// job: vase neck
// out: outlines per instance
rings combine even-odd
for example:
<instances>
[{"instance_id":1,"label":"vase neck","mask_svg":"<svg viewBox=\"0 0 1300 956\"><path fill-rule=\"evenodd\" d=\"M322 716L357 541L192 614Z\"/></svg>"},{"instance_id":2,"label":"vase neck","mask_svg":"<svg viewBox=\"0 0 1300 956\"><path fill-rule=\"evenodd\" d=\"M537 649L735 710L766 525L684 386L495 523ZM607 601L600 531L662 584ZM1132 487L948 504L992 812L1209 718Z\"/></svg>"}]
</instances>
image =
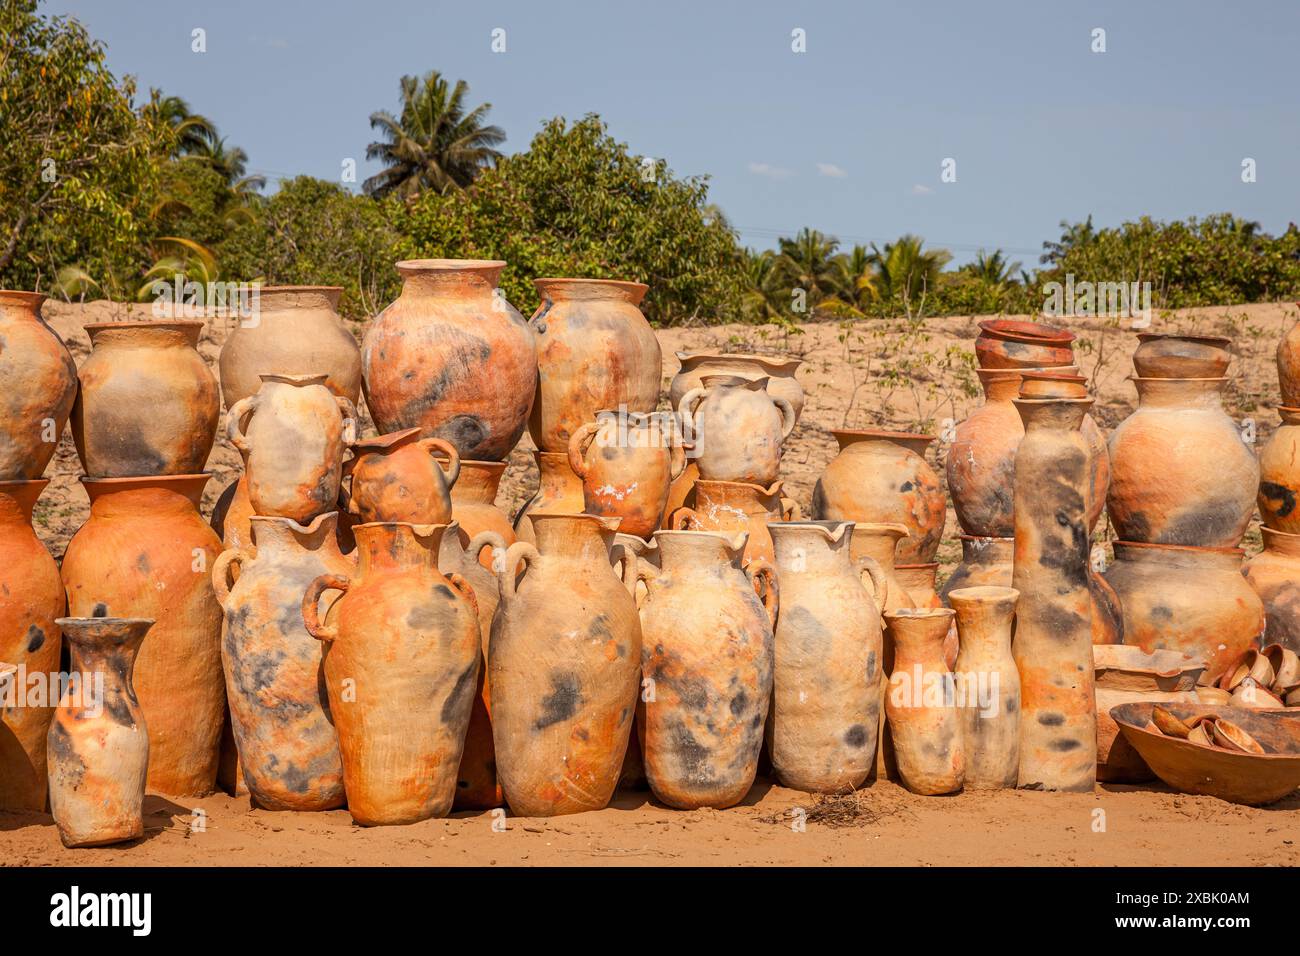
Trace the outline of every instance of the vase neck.
<instances>
[{"instance_id":1,"label":"vase neck","mask_svg":"<svg viewBox=\"0 0 1300 956\"><path fill-rule=\"evenodd\" d=\"M45 324L41 316L41 308L46 299L44 294L10 290L0 290L0 323L21 322L36 322Z\"/></svg>"},{"instance_id":2,"label":"vase neck","mask_svg":"<svg viewBox=\"0 0 1300 956\"><path fill-rule=\"evenodd\" d=\"M168 321L130 321L86 324L85 328L94 349L113 348L138 349L179 348L194 349L198 344L206 322L199 320L172 320Z\"/></svg>"},{"instance_id":3,"label":"vase neck","mask_svg":"<svg viewBox=\"0 0 1300 956\"><path fill-rule=\"evenodd\" d=\"M656 531L653 537L660 555L660 564L665 571L676 572L684 570L703 573L714 573L726 567L738 568L744 547L743 543L738 546L736 540L720 533L693 531Z\"/></svg>"},{"instance_id":4,"label":"vase neck","mask_svg":"<svg viewBox=\"0 0 1300 956\"><path fill-rule=\"evenodd\" d=\"M870 557L892 574L895 567L897 543L909 535L905 526L897 525L864 523L855 525L852 533L851 553L854 558Z\"/></svg>"},{"instance_id":5,"label":"vase neck","mask_svg":"<svg viewBox=\"0 0 1300 956\"><path fill-rule=\"evenodd\" d=\"M977 565L1009 564L1014 560L1014 537L996 537L962 536L961 541L963 563Z\"/></svg>"},{"instance_id":6,"label":"vase neck","mask_svg":"<svg viewBox=\"0 0 1300 956\"><path fill-rule=\"evenodd\" d=\"M700 511L715 507L731 508L746 514L774 514L780 512L782 482L778 480L768 487L742 482L729 482L698 479L694 486L696 501L695 510Z\"/></svg>"},{"instance_id":7,"label":"vase neck","mask_svg":"<svg viewBox=\"0 0 1300 956\"><path fill-rule=\"evenodd\" d=\"M772 538L776 565L781 573L797 573L805 571L817 573L831 573L850 570L850 534L853 523L841 521L820 522L773 522L767 525Z\"/></svg>"},{"instance_id":8,"label":"vase neck","mask_svg":"<svg viewBox=\"0 0 1300 956\"><path fill-rule=\"evenodd\" d=\"M614 280L547 278L535 279L534 284L541 297L554 301L613 301L626 302L635 306L640 303L648 288L642 283Z\"/></svg>"},{"instance_id":9,"label":"vase neck","mask_svg":"<svg viewBox=\"0 0 1300 956\"><path fill-rule=\"evenodd\" d=\"M336 535L338 512L328 512L318 516L306 526L288 518L255 516L250 518L253 541L260 555L264 552L271 555L302 553L320 553L327 557L341 557Z\"/></svg>"},{"instance_id":10,"label":"vase neck","mask_svg":"<svg viewBox=\"0 0 1300 956\"><path fill-rule=\"evenodd\" d=\"M1133 377L1140 406L1151 408L1173 408L1196 407L1219 409L1223 408L1222 395L1228 378L1192 379L1164 379Z\"/></svg>"},{"instance_id":11,"label":"vase neck","mask_svg":"<svg viewBox=\"0 0 1300 956\"><path fill-rule=\"evenodd\" d=\"M397 263L397 269L403 280L402 295L466 296L476 298L490 298L499 284L499 277L505 266L505 262L485 260L409 260Z\"/></svg>"},{"instance_id":12,"label":"vase neck","mask_svg":"<svg viewBox=\"0 0 1300 956\"><path fill-rule=\"evenodd\" d=\"M580 514L534 514L529 516L539 552L544 556L557 556L608 564L615 531L615 520Z\"/></svg>"},{"instance_id":13,"label":"vase neck","mask_svg":"<svg viewBox=\"0 0 1300 956\"><path fill-rule=\"evenodd\" d=\"M1012 588L989 586L955 589L947 595L948 604L954 611L963 649L979 652L991 652L1010 651L1011 627L1019 592Z\"/></svg>"},{"instance_id":14,"label":"vase neck","mask_svg":"<svg viewBox=\"0 0 1300 956\"><path fill-rule=\"evenodd\" d=\"M833 430L832 433L839 445L841 451L854 447L869 448L873 447L892 446L924 457L930 443L934 440L935 436L912 433L879 431L875 430Z\"/></svg>"},{"instance_id":15,"label":"vase neck","mask_svg":"<svg viewBox=\"0 0 1300 956\"><path fill-rule=\"evenodd\" d=\"M494 505L498 491L506 466L503 462L474 461L462 459L458 479L451 489L451 500L467 503ZM445 458L439 459L443 462L449 461Z\"/></svg>"},{"instance_id":16,"label":"vase neck","mask_svg":"<svg viewBox=\"0 0 1300 956\"><path fill-rule=\"evenodd\" d=\"M1092 398L1082 399L1016 399L1014 403L1021 416L1027 434L1032 431L1079 431L1082 422L1093 402Z\"/></svg>"},{"instance_id":17,"label":"vase neck","mask_svg":"<svg viewBox=\"0 0 1300 956\"><path fill-rule=\"evenodd\" d=\"M897 609L885 612L885 619L895 646L895 670L910 666L915 663L937 663L946 670L943 664L943 643L949 631L954 613L947 609Z\"/></svg>"},{"instance_id":18,"label":"vase neck","mask_svg":"<svg viewBox=\"0 0 1300 956\"><path fill-rule=\"evenodd\" d=\"M581 488L583 482L572 470L567 453L559 452L539 452L535 452L539 473L539 491L549 491L557 495L561 495L571 488Z\"/></svg>"},{"instance_id":19,"label":"vase neck","mask_svg":"<svg viewBox=\"0 0 1300 956\"><path fill-rule=\"evenodd\" d=\"M154 621L145 619L97 618L60 618L55 622L60 626L63 638L67 641L73 671L81 673L108 672L126 681L129 677L142 642Z\"/></svg>"},{"instance_id":20,"label":"vase neck","mask_svg":"<svg viewBox=\"0 0 1300 956\"><path fill-rule=\"evenodd\" d=\"M32 528L34 508L39 497L50 482L45 479L7 481L0 482L0 528Z\"/></svg>"},{"instance_id":21,"label":"vase neck","mask_svg":"<svg viewBox=\"0 0 1300 956\"><path fill-rule=\"evenodd\" d=\"M263 319L268 317L290 320L292 313L313 310L336 312L343 288L327 286L264 286L257 290L254 300Z\"/></svg>"},{"instance_id":22,"label":"vase neck","mask_svg":"<svg viewBox=\"0 0 1300 956\"><path fill-rule=\"evenodd\" d=\"M356 525L353 530L357 544L358 576L364 578L373 573L396 572L414 569L431 569L437 572L437 556L440 550L442 537L448 525L421 525L393 522L378 522Z\"/></svg>"},{"instance_id":23,"label":"vase neck","mask_svg":"<svg viewBox=\"0 0 1300 956\"><path fill-rule=\"evenodd\" d=\"M211 475L199 475L104 479L83 478L82 482L90 500L92 515L97 517L194 514L199 510L203 490Z\"/></svg>"}]
</instances>

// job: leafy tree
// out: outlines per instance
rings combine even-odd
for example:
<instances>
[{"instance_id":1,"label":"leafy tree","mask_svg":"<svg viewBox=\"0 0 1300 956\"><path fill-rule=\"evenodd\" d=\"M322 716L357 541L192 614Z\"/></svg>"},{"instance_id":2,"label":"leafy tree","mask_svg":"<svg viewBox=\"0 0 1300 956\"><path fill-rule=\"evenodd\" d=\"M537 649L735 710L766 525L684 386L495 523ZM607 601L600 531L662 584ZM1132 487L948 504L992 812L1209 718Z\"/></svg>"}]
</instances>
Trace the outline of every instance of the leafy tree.
<instances>
[{"instance_id":1,"label":"leafy tree","mask_svg":"<svg viewBox=\"0 0 1300 956\"><path fill-rule=\"evenodd\" d=\"M202 151L216 134L215 125L205 117L192 112L188 103L181 96L163 95L158 89L152 89L150 101L141 112L155 123L168 127L172 134L171 159Z\"/></svg>"},{"instance_id":2,"label":"leafy tree","mask_svg":"<svg viewBox=\"0 0 1300 956\"><path fill-rule=\"evenodd\" d=\"M793 239L779 238L779 253L773 267L777 281L788 290L802 289L807 297L807 304L811 309L836 292L838 275L834 256L839 240L805 227Z\"/></svg>"},{"instance_id":3,"label":"leafy tree","mask_svg":"<svg viewBox=\"0 0 1300 956\"><path fill-rule=\"evenodd\" d=\"M940 287L942 270L951 259L951 253L942 249L924 250L922 238L905 234L893 243L886 243L882 251L873 242L870 257L872 272L866 287L875 300L900 305L909 318L923 312L927 295Z\"/></svg>"},{"instance_id":4,"label":"leafy tree","mask_svg":"<svg viewBox=\"0 0 1300 956\"><path fill-rule=\"evenodd\" d=\"M1021 272L1021 262L1008 262L1001 250L995 250L991 255L981 249L973 262L966 265L960 270L980 281L995 287L1005 286L1014 281L1014 274Z\"/></svg>"}]
</instances>

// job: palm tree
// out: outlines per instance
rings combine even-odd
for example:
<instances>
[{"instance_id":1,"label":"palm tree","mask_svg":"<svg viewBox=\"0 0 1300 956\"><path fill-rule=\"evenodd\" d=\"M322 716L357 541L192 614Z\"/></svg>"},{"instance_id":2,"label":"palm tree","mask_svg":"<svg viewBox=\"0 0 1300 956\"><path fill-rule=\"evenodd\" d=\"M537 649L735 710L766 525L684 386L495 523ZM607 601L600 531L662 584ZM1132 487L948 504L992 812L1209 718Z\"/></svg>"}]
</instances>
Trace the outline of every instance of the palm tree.
<instances>
[{"instance_id":1,"label":"palm tree","mask_svg":"<svg viewBox=\"0 0 1300 956\"><path fill-rule=\"evenodd\" d=\"M779 238L779 253L773 265L774 273L773 279L785 290L801 289L805 293L807 306L811 308L835 292L836 270L834 255L839 244L837 239L805 227L793 239Z\"/></svg>"},{"instance_id":2,"label":"palm tree","mask_svg":"<svg viewBox=\"0 0 1300 956\"><path fill-rule=\"evenodd\" d=\"M833 282L837 296L850 306L859 307L871 300L871 251L866 247L856 244L849 253L842 253L834 258L834 275Z\"/></svg>"},{"instance_id":3,"label":"palm tree","mask_svg":"<svg viewBox=\"0 0 1300 956\"><path fill-rule=\"evenodd\" d=\"M1040 264L1055 264L1060 262L1070 250L1092 244L1097 238L1097 232L1093 226L1092 215L1090 214L1085 222L1071 224L1066 220L1060 220L1059 225L1064 231L1059 242L1043 242L1044 252L1040 257Z\"/></svg>"},{"instance_id":4,"label":"palm tree","mask_svg":"<svg viewBox=\"0 0 1300 956\"><path fill-rule=\"evenodd\" d=\"M370 128L379 130L383 140L367 145L366 159L380 159L386 168L363 183L363 191L378 198L392 193L407 199L428 188L443 194L467 187L483 169L493 166L503 155L494 148L506 139L502 128L484 123L492 105L486 103L468 110L464 106L469 87L462 79L453 87L436 71L430 71L422 79L405 75L401 81L402 110L399 118L384 110L370 114Z\"/></svg>"},{"instance_id":5,"label":"palm tree","mask_svg":"<svg viewBox=\"0 0 1300 956\"><path fill-rule=\"evenodd\" d=\"M885 301L897 299L911 317L914 302L922 309L925 295L939 285L943 268L951 259L951 253L944 249L924 250L922 238L905 234L893 243L886 243L882 251L873 243L870 258L873 269L865 287L874 299Z\"/></svg>"},{"instance_id":6,"label":"palm tree","mask_svg":"<svg viewBox=\"0 0 1300 956\"><path fill-rule=\"evenodd\" d=\"M240 147L227 147L225 137L219 137L214 129L203 137L202 143L183 158L207 164L222 177L231 191L246 200L266 185L266 177L259 175L246 175L247 153Z\"/></svg>"},{"instance_id":7,"label":"palm tree","mask_svg":"<svg viewBox=\"0 0 1300 956\"><path fill-rule=\"evenodd\" d=\"M1004 256L1001 250L995 250L991 255L980 249L974 262L970 263L963 267L962 271L983 282L995 287L1001 287L1012 283L1014 273L1023 272L1020 261L1009 262Z\"/></svg>"},{"instance_id":8,"label":"palm tree","mask_svg":"<svg viewBox=\"0 0 1300 956\"><path fill-rule=\"evenodd\" d=\"M179 96L163 95L158 89L151 89L150 103L145 106L144 111L154 121L170 127L174 138L171 153L171 159L202 151L207 143L216 133L214 124L204 116L192 112L187 102Z\"/></svg>"},{"instance_id":9,"label":"palm tree","mask_svg":"<svg viewBox=\"0 0 1300 956\"><path fill-rule=\"evenodd\" d=\"M742 297L742 308L746 315L753 320L762 323L779 320L783 315L783 310L789 307L788 293L779 287L774 266L777 256L770 250L754 251L745 247L741 250L744 287Z\"/></svg>"}]
</instances>

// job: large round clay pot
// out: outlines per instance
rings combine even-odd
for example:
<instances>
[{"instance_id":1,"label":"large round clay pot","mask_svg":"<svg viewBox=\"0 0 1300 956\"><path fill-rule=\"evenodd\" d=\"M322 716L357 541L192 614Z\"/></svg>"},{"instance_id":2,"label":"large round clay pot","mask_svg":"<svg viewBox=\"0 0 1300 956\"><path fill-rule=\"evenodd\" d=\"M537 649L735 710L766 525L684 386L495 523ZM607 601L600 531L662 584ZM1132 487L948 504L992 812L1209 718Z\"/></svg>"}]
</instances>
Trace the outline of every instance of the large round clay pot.
<instances>
[{"instance_id":1,"label":"large round clay pot","mask_svg":"<svg viewBox=\"0 0 1300 956\"><path fill-rule=\"evenodd\" d=\"M774 557L768 524L773 521L786 521L800 518L795 501L782 496L782 481L775 481L768 487L740 482L708 481L701 479L694 486L694 507L683 507L674 512L671 522L672 530L713 531L731 536L744 530L748 536L745 546L743 564L759 558L770 563Z\"/></svg>"},{"instance_id":2,"label":"large round clay pot","mask_svg":"<svg viewBox=\"0 0 1300 956\"><path fill-rule=\"evenodd\" d=\"M758 559L742 570L743 534L732 537L712 532L656 531L660 565L641 562L639 574L649 587L643 610L643 652L641 662L645 680L642 749L647 777L655 798L676 809L725 808L739 803L748 793L756 776L773 686L774 647L773 622L777 613L777 587L772 565Z\"/></svg>"},{"instance_id":3,"label":"large round clay pot","mask_svg":"<svg viewBox=\"0 0 1300 956\"><path fill-rule=\"evenodd\" d=\"M1292 534L1300 533L1300 437L1300 408L1281 406L1277 409L1282 422L1259 454L1260 475L1257 502L1262 521L1266 527Z\"/></svg>"},{"instance_id":4,"label":"large round clay pot","mask_svg":"<svg viewBox=\"0 0 1300 956\"><path fill-rule=\"evenodd\" d=\"M791 434L796 420L792 405L785 399L772 396L766 390L767 378L750 380L739 377L710 375L704 377L702 386L682 396L681 409L685 439L689 442L701 479L769 484L777 480L783 443Z\"/></svg>"},{"instance_id":5,"label":"large round clay pot","mask_svg":"<svg viewBox=\"0 0 1300 956\"><path fill-rule=\"evenodd\" d=\"M217 381L196 348L204 327L202 320L177 320L92 323L85 325L93 350L78 372L80 387L71 417L74 442L87 476L98 478L196 474L204 468L216 436L221 400Z\"/></svg>"},{"instance_id":6,"label":"large round clay pot","mask_svg":"<svg viewBox=\"0 0 1300 956\"><path fill-rule=\"evenodd\" d=\"M61 636L56 620L64 613L66 599L56 563L35 534L31 523L35 503L48 483L44 480L0 481L0 660L18 668L13 688L21 695L34 675L52 675L60 670ZM36 701L24 700L24 705L7 709L0 702L0 810L44 811L46 799L46 738L55 702L47 699L43 706L35 706Z\"/></svg>"},{"instance_id":7,"label":"large round clay pot","mask_svg":"<svg viewBox=\"0 0 1300 956\"><path fill-rule=\"evenodd\" d=\"M41 306L46 297L41 294L0 289L0 389L0 481L40 478L54 453L75 401L78 384L76 367L64 343L41 317Z\"/></svg>"},{"instance_id":8,"label":"large round clay pot","mask_svg":"<svg viewBox=\"0 0 1300 956\"><path fill-rule=\"evenodd\" d=\"M1118 536L1125 541L1205 547L1233 547L1238 544L1252 516L1260 474L1259 462L1222 406L1222 391L1228 379L1162 379L1134 378L1140 402L1136 410L1115 429L1110 438L1111 481L1106 506Z\"/></svg>"},{"instance_id":9,"label":"large round clay pot","mask_svg":"<svg viewBox=\"0 0 1300 956\"><path fill-rule=\"evenodd\" d=\"M1165 703L1199 703L1196 686L1206 662L1172 650L1158 650L1150 654L1134 646L1113 645L1094 648L1094 662L1098 727L1098 779L1102 781L1135 783L1153 779L1154 775L1122 733L1110 714L1111 708L1128 703L1149 701Z\"/></svg>"},{"instance_id":10,"label":"large round clay pot","mask_svg":"<svg viewBox=\"0 0 1300 956\"><path fill-rule=\"evenodd\" d=\"M660 343L638 307L648 288L643 283L608 280L547 278L533 280L543 303L529 321L536 335L538 375L537 390L528 428L538 450L565 453L574 433L604 409L623 409L632 412L652 412L657 405L662 373Z\"/></svg>"},{"instance_id":11,"label":"large round clay pot","mask_svg":"<svg viewBox=\"0 0 1300 956\"><path fill-rule=\"evenodd\" d=\"M681 474L685 465L684 453L673 428L664 428L656 415L608 412L600 412L597 420L583 425L572 435L568 452L571 470L583 481L584 513L620 519L620 533L646 538L658 529L669 494L671 482Z\"/></svg>"},{"instance_id":12,"label":"large round clay pot","mask_svg":"<svg viewBox=\"0 0 1300 956\"><path fill-rule=\"evenodd\" d=\"M383 435L418 426L425 436L442 438L452 443L464 459L505 460L523 433L537 386L537 364L532 331L497 288L504 261L428 259L396 263L404 282L400 296L371 322L362 342L363 384L367 404L378 431Z\"/></svg>"},{"instance_id":13,"label":"large round clay pot","mask_svg":"<svg viewBox=\"0 0 1300 956\"><path fill-rule=\"evenodd\" d=\"M878 587L874 578L864 582L872 587L874 600L879 612L898 608L915 606L910 594L896 572L895 555L898 543L908 536L907 528L901 524L864 522L853 524L851 534L850 555L855 561L864 558L870 558L878 566L883 587Z\"/></svg>"},{"instance_id":14,"label":"large round clay pot","mask_svg":"<svg viewBox=\"0 0 1300 956\"><path fill-rule=\"evenodd\" d=\"M1195 336L1147 332L1138 334L1140 343L1133 355L1134 368L1138 377L1187 379L1194 378L1216 378L1225 375L1231 360L1230 339L1216 336Z\"/></svg>"},{"instance_id":15,"label":"large round clay pot","mask_svg":"<svg viewBox=\"0 0 1300 956\"><path fill-rule=\"evenodd\" d=\"M452 518L460 527L462 532L472 538L486 531L494 532L501 537L506 547L515 542L516 536L509 517L495 504L498 488L507 466L504 462L477 461L461 459L458 478L451 488ZM480 556L480 563L487 569L493 569L494 556L485 550ZM450 466L450 458L438 457L445 470Z\"/></svg>"},{"instance_id":16,"label":"large round clay pot","mask_svg":"<svg viewBox=\"0 0 1300 956\"><path fill-rule=\"evenodd\" d=\"M458 479L461 468L459 455L451 444L439 438L420 438L420 429L408 429L391 435L355 442L353 446L353 458L345 465L345 474L349 479L347 496L348 511L362 523L383 522L404 522L420 524L447 524L452 518L451 491ZM439 456L446 456L445 468Z\"/></svg>"},{"instance_id":17,"label":"large round clay pot","mask_svg":"<svg viewBox=\"0 0 1300 956\"><path fill-rule=\"evenodd\" d=\"M226 408L258 393L263 372L284 375L326 374L325 385L335 394L356 404L360 395L362 375L360 350L351 332L345 328L337 311L342 288L334 286L261 286L253 297L254 316L241 320L230 332L218 357L221 386Z\"/></svg>"},{"instance_id":18,"label":"large round clay pot","mask_svg":"<svg viewBox=\"0 0 1300 956\"><path fill-rule=\"evenodd\" d=\"M790 402L797 421L805 404L805 394L794 373L803 363L802 359L770 355L708 351L684 352L679 350L676 354L680 367L670 384L669 397L673 410L679 410L682 398L690 391L701 386L704 377L714 375L734 376L752 380L767 378L767 391L771 396L783 398Z\"/></svg>"},{"instance_id":19,"label":"large round clay pot","mask_svg":"<svg viewBox=\"0 0 1300 956\"><path fill-rule=\"evenodd\" d=\"M952 686L953 676L944 659L943 644L952 624L952 609L899 609L886 612L884 617L894 642L894 658L885 692L885 706L894 756L902 783L914 793L933 796L962 790L965 774L965 761L961 727L954 694L944 691Z\"/></svg>"},{"instance_id":20,"label":"large round clay pot","mask_svg":"<svg viewBox=\"0 0 1300 956\"><path fill-rule=\"evenodd\" d=\"M520 540L509 549L500 575L501 599L492 627L488 678L493 700L492 719L499 780L512 813L521 816L552 816L605 808L612 796L620 773L633 721L641 662L641 631L634 597L612 568L616 520L587 515L536 514L532 519L537 545ZM626 575L635 562L623 561ZM518 580L521 562L527 566Z\"/></svg>"},{"instance_id":21,"label":"large round clay pot","mask_svg":"<svg viewBox=\"0 0 1300 956\"><path fill-rule=\"evenodd\" d=\"M1242 550L1237 548L1208 548L1115 541L1115 561L1104 575L1119 597L1123 611L1125 643L1140 647L1149 654L1160 649L1172 649L1207 662L1203 682L1213 682L1251 647L1257 646L1266 626L1263 604L1242 575Z\"/></svg>"},{"instance_id":22,"label":"large round clay pot","mask_svg":"<svg viewBox=\"0 0 1300 956\"><path fill-rule=\"evenodd\" d=\"M1074 363L1072 344L1076 336L1071 332L1042 323L1003 319L994 319L979 322L980 334L976 339L975 350L979 367L987 369L1066 366Z\"/></svg>"},{"instance_id":23,"label":"large round clay pot","mask_svg":"<svg viewBox=\"0 0 1300 956\"><path fill-rule=\"evenodd\" d=\"M259 806L271 810L317 811L341 807L345 798L339 746L324 685L321 644L306 631L300 612L303 592L319 575L348 575L355 563L340 552L335 533L337 512L319 516L306 526L287 518L254 516L251 521L257 551L224 550L212 568L213 585L224 610L222 654L233 735L247 788ZM320 599L326 609L339 597L340 591L329 591ZM231 587L228 571L238 571L237 581Z\"/></svg>"},{"instance_id":24,"label":"large round clay pot","mask_svg":"<svg viewBox=\"0 0 1300 956\"><path fill-rule=\"evenodd\" d=\"M348 808L355 822L363 826L408 824L446 815L452 807L461 757L477 685L481 643L474 590L458 572L444 576L437 566L442 537L450 526L368 522L354 527L358 550L357 570L348 576L326 574L310 582L302 599L302 616L309 633L326 643L324 671L332 715L338 734ZM323 623L318 616L320 597L332 589L342 590Z\"/></svg>"},{"instance_id":25,"label":"large round clay pot","mask_svg":"<svg viewBox=\"0 0 1300 956\"><path fill-rule=\"evenodd\" d=\"M1286 333L1279 342L1276 352L1276 361L1282 404L1291 407L1300 407L1300 322L1296 322Z\"/></svg>"},{"instance_id":26,"label":"large round clay pot","mask_svg":"<svg viewBox=\"0 0 1300 956\"><path fill-rule=\"evenodd\" d=\"M932 563L942 538L946 517L946 498L937 475L924 458L927 445L935 439L930 435L873 430L832 430L841 450L827 467L814 488L813 513L817 519L903 524L910 536L899 543L896 559L900 564Z\"/></svg>"},{"instance_id":27,"label":"large round clay pot","mask_svg":"<svg viewBox=\"0 0 1300 956\"><path fill-rule=\"evenodd\" d=\"M1013 588L990 586L955 589L949 593L961 645L954 667L959 715L966 763L965 789L1015 789L1018 781L1019 757L1020 677L1011 649L1012 630L1019 593Z\"/></svg>"},{"instance_id":28,"label":"large round clay pot","mask_svg":"<svg viewBox=\"0 0 1300 956\"><path fill-rule=\"evenodd\" d=\"M1266 621L1266 628L1263 642L1265 646L1279 644L1300 654L1300 535L1267 528L1262 528L1264 550L1246 561L1244 571L1246 578L1263 603Z\"/></svg>"},{"instance_id":29,"label":"large round clay pot","mask_svg":"<svg viewBox=\"0 0 1300 956\"><path fill-rule=\"evenodd\" d=\"M225 685L221 657L222 610L214 591L210 572L222 549L220 540L199 514L198 505L210 474L81 480L91 501L89 517L69 543L60 569L72 617L144 617L156 621L135 664L133 685L150 728L149 791L170 796L204 795L214 790L225 711Z\"/></svg>"},{"instance_id":30,"label":"large round clay pot","mask_svg":"<svg viewBox=\"0 0 1300 956\"><path fill-rule=\"evenodd\" d=\"M514 519L514 531L519 541L536 542L530 516L545 514L582 514L586 505L582 479L573 472L567 452L535 452L534 456L539 470L539 483L538 490L521 509Z\"/></svg>"}]
</instances>

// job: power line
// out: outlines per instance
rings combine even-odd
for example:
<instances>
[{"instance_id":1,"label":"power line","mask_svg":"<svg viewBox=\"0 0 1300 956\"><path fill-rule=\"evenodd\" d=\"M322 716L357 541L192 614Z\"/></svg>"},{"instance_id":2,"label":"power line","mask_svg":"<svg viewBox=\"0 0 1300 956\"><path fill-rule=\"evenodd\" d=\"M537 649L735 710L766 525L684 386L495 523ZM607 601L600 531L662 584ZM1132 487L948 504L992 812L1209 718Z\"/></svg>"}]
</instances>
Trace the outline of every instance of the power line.
<instances>
[{"instance_id":1,"label":"power line","mask_svg":"<svg viewBox=\"0 0 1300 956\"><path fill-rule=\"evenodd\" d=\"M941 247L956 251L971 252L1000 250L1005 253L1020 255L1039 255L1042 251L1041 247L1035 248L1000 246L995 243L976 244L927 239L927 244ZM739 233L765 238L790 238L796 235L802 227L795 229L775 229L768 227L751 227L735 225ZM895 241L898 237L876 236L867 236L836 232L829 234L838 239L847 240L857 244L863 244L871 242L884 243Z\"/></svg>"}]
</instances>

